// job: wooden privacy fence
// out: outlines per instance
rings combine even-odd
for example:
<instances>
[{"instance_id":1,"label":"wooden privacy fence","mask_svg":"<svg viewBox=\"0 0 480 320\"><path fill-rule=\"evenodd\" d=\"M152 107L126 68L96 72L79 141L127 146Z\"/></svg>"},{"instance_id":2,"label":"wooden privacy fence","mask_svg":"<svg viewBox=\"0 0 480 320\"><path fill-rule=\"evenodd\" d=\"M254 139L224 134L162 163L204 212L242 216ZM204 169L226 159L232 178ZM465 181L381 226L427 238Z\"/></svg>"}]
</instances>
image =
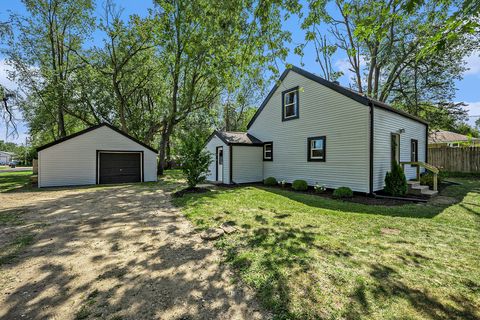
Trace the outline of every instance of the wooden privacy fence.
<instances>
[{"instance_id":1,"label":"wooden privacy fence","mask_svg":"<svg viewBox=\"0 0 480 320\"><path fill-rule=\"evenodd\" d=\"M455 172L473 172L477 173L480 172L480 147L459 147L455 148L449 147L443 147L439 148L428 148L428 163L444 171Z\"/></svg>"}]
</instances>

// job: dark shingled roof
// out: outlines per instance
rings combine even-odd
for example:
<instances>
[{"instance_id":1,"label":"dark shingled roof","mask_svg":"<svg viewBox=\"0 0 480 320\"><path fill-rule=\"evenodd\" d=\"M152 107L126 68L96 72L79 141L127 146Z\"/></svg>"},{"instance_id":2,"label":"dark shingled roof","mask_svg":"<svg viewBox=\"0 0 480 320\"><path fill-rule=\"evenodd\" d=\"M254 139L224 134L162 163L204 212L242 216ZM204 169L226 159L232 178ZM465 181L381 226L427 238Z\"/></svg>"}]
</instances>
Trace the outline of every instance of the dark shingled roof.
<instances>
[{"instance_id":1,"label":"dark shingled roof","mask_svg":"<svg viewBox=\"0 0 480 320\"><path fill-rule=\"evenodd\" d=\"M220 131L214 131L207 141L207 144L215 135L219 137L225 144L230 145L243 145L262 146L263 142L250 134L243 132Z\"/></svg>"}]
</instances>

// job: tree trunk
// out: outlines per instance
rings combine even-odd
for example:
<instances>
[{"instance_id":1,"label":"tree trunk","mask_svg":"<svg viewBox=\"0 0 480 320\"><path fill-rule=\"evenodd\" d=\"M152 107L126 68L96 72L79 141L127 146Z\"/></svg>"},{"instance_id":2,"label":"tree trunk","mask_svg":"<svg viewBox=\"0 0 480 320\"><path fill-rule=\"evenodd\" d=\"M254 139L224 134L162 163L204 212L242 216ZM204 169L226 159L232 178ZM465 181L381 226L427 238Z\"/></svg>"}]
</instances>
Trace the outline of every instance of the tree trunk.
<instances>
[{"instance_id":1,"label":"tree trunk","mask_svg":"<svg viewBox=\"0 0 480 320\"><path fill-rule=\"evenodd\" d=\"M161 138L159 148L159 160L157 170L157 174L159 175L163 175L166 167L166 163L167 147L172 131L172 125L169 123L164 123L161 134Z\"/></svg>"},{"instance_id":2,"label":"tree trunk","mask_svg":"<svg viewBox=\"0 0 480 320\"><path fill-rule=\"evenodd\" d=\"M170 136L167 140L166 145L166 165L165 169L171 169L171 141Z\"/></svg>"},{"instance_id":3,"label":"tree trunk","mask_svg":"<svg viewBox=\"0 0 480 320\"><path fill-rule=\"evenodd\" d=\"M57 121L58 125L58 134L60 138L65 137L66 135L65 125L64 120L64 113L63 106L59 104L57 112L58 117Z\"/></svg>"}]
</instances>

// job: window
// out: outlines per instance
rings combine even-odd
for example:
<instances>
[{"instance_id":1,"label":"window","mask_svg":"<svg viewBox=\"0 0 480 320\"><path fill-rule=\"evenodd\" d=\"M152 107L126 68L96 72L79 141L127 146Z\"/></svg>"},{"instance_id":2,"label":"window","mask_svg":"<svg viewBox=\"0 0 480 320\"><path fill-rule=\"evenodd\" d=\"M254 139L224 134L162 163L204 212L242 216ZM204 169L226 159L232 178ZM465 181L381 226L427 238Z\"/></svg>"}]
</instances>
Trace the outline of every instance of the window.
<instances>
[{"instance_id":1,"label":"window","mask_svg":"<svg viewBox=\"0 0 480 320\"><path fill-rule=\"evenodd\" d=\"M272 161L273 159L273 142L265 142L263 148L263 160L266 161Z\"/></svg>"},{"instance_id":2,"label":"window","mask_svg":"<svg viewBox=\"0 0 480 320\"><path fill-rule=\"evenodd\" d=\"M308 153L307 160L310 161L319 161L324 162L326 159L326 138L325 136L322 136L318 137L312 137L307 139L308 147Z\"/></svg>"},{"instance_id":3,"label":"window","mask_svg":"<svg viewBox=\"0 0 480 320\"><path fill-rule=\"evenodd\" d=\"M299 102L298 87L295 87L295 88L287 90L282 93L282 121L285 121L295 119L299 117L299 107L298 109Z\"/></svg>"},{"instance_id":4,"label":"window","mask_svg":"<svg viewBox=\"0 0 480 320\"><path fill-rule=\"evenodd\" d=\"M418 140L412 139L411 140L411 162L418 162Z\"/></svg>"},{"instance_id":5,"label":"window","mask_svg":"<svg viewBox=\"0 0 480 320\"><path fill-rule=\"evenodd\" d=\"M391 163L393 164L394 162L398 164L400 163L400 135L396 133L392 133L391 136Z\"/></svg>"}]
</instances>

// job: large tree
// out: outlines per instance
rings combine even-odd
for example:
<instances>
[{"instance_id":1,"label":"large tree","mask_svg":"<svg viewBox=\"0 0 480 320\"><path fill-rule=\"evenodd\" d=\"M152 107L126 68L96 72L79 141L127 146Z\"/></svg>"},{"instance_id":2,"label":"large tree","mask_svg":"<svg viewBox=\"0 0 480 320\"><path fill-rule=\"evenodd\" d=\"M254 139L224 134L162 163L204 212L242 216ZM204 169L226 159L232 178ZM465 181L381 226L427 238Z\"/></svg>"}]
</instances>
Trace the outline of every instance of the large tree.
<instances>
[{"instance_id":1,"label":"large tree","mask_svg":"<svg viewBox=\"0 0 480 320\"><path fill-rule=\"evenodd\" d=\"M278 4L274 1L257 2L247 1L197 0L193 1L181 0L156 0L155 32L160 62L168 69L165 78L167 89L164 93L168 98L162 115L158 171L161 175L166 165L168 144L176 126L194 112L207 109L219 102L221 92L233 92L245 78L258 72L257 66L262 66L278 57L284 57L286 53L282 43L289 35L281 30L280 18L281 14Z\"/></svg>"},{"instance_id":2,"label":"large tree","mask_svg":"<svg viewBox=\"0 0 480 320\"><path fill-rule=\"evenodd\" d=\"M91 0L24 0L23 2L29 14L28 16L22 16L16 15L12 17L13 22L18 31L12 39L6 53L9 62L14 68L13 78L21 84L21 88L26 99L24 106L25 116L30 123L32 131L48 133L55 139L67 135L66 111L71 107L73 92L71 80L73 72L81 66L81 62L73 55L74 50L79 50L90 32L93 21L91 17L93 6Z\"/></svg>"},{"instance_id":3,"label":"large tree","mask_svg":"<svg viewBox=\"0 0 480 320\"><path fill-rule=\"evenodd\" d=\"M353 88L363 94L383 102L389 102L416 115L423 116L431 110L431 106L444 105L453 101L455 90L454 81L460 79L464 69L463 59L467 53L471 39L468 35L462 34L449 38L448 44L425 55L425 48L430 46L451 16L451 2L442 0L420 1L415 3L416 10L411 10L411 5L400 0L333 0L333 9L327 13L325 9L326 2L315 1L311 3L309 12L302 25L306 33L306 43L313 43L318 56L317 60L326 78L335 78L339 73L332 68L331 60L335 53L346 56L352 76ZM319 34L321 24L327 32L327 36ZM451 117L456 117L456 110L452 109ZM296 50L302 52L304 44Z\"/></svg>"}]
</instances>

